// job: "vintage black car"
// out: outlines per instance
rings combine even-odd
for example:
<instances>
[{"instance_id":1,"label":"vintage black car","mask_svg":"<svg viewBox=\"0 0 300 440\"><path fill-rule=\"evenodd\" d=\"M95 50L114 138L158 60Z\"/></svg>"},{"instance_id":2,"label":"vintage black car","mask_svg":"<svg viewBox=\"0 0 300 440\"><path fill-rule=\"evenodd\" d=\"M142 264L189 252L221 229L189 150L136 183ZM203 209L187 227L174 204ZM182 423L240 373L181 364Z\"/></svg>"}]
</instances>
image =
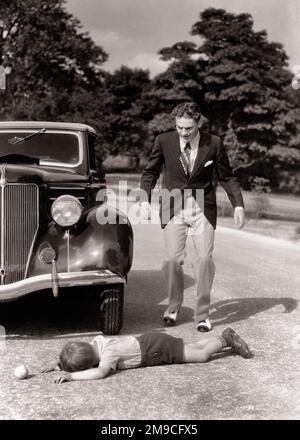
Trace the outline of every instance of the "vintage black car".
<instances>
[{"instance_id":1,"label":"vintage black car","mask_svg":"<svg viewBox=\"0 0 300 440\"><path fill-rule=\"evenodd\" d=\"M88 291L94 291L97 298L99 326L105 334L118 334L122 326L123 316L124 287L132 262L133 235L131 226L125 214L110 206L103 194L105 190L105 177L102 171L96 170L95 151L96 134L93 128L83 124L46 122L0 122L0 302L14 300L34 292L51 289L55 297L59 296L61 288L81 287L83 296ZM98 221L106 217L117 219L113 222ZM106 215L114 209L114 216Z\"/></svg>"}]
</instances>

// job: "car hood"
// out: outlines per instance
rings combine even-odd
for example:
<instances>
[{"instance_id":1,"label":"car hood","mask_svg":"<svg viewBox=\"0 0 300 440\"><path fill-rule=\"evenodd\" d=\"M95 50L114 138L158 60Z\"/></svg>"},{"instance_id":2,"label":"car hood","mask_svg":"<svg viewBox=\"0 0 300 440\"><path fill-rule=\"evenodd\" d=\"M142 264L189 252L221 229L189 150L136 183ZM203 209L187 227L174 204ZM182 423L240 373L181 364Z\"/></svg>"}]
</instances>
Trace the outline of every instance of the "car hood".
<instances>
[{"instance_id":1,"label":"car hood","mask_svg":"<svg viewBox=\"0 0 300 440\"><path fill-rule=\"evenodd\" d=\"M83 174L79 174L77 170L64 168L43 166L39 165L17 164L0 164L0 178L2 182L5 181L9 183L34 183L38 185L49 183L68 182L74 182L81 183L87 182L88 176Z\"/></svg>"}]
</instances>

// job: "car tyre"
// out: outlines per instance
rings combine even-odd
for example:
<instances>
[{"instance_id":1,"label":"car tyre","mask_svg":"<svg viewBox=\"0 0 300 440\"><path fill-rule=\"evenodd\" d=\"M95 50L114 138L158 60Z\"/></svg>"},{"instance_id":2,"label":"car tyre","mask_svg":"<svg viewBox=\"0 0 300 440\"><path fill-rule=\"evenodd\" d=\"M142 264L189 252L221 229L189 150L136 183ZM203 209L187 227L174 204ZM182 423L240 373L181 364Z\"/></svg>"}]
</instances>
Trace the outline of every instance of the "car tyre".
<instances>
[{"instance_id":1,"label":"car tyre","mask_svg":"<svg viewBox=\"0 0 300 440\"><path fill-rule=\"evenodd\" d=\"M114 285L102 291L100 295L100 301L99 326L100 330L105 334L110 335L115 335L119 333L122 327L123 321L124 295L124 284Z\"/></svg>"}]
</instances>

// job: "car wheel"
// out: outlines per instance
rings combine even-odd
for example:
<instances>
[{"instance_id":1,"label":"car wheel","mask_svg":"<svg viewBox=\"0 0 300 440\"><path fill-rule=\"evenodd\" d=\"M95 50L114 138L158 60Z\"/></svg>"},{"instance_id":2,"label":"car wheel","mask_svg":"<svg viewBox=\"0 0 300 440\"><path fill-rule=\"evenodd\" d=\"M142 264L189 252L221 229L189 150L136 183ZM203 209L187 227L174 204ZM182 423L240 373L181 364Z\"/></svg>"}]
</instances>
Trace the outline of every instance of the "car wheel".
<instances>
[{"instance_id":1,"label":"car wheel","mask_svg":"<svg viewBox=\"0 0 300 440\"><path fill-rule=\"evenodd\" d=\"M124 293L124 284L114 285L102 291L100 295L100 303L99 326L101 331L105 334L110 335L114 335L119 333L121 329L123 322L123 315Z\"/></svg>"}]
</instances>

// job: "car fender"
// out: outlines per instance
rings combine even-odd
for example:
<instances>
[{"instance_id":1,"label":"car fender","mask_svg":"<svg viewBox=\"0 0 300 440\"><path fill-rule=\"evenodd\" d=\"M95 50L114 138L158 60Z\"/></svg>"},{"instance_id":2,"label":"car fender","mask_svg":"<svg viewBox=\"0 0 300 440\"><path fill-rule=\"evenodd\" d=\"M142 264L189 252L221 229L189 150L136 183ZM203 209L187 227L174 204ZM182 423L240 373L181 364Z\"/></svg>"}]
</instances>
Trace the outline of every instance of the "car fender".
<instances>
[{"instance_id":1,"label":"car fender","mask_svg":"<svg viewBox=\"0 0 300 440\"><path fill-rule=\"evenodd\" d=\"M133 233L131 225L126 216L121 212L104 204L100 206L95 207L84 213L80 221L76 226L69 228L61 228L52 221L47 230L39 234L36 239L27 273L28 277L45 273L51 271L51 262L45 262L41 256L42 250L48 246L54 250L56 266L58 272L73 272L106 269L108 269L125 277L131 268L133 251ZM105 215L108 221L105 224Z\"/></svg>"}]
</instances>

